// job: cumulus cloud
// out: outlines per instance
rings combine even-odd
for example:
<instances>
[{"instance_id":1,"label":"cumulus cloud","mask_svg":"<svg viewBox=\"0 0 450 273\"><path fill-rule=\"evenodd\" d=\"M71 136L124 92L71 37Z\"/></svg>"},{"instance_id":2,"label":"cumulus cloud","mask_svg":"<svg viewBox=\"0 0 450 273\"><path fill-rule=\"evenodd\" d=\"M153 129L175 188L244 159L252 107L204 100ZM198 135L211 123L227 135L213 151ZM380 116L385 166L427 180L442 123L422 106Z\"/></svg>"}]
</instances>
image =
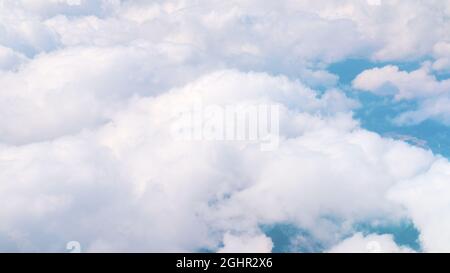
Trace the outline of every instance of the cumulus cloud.
<instances>
[{"instance_id":1,"label":"cumulus cloud","mask_svg":"<svg viewBox=\"0 0 450 273\"><path fill-rule=\"evenodd\" d=\"M369 69L364 71L355 78L353 82L353 87L360 90L372 92L378 95L392 96L397 100L401 100L418 101L418 109L402 113L397 117L395 121L401 124L416 124L430 118L438 120L448 124L450 121L450 114L448 106L450 90L450 79L438 80L435 75L431 72L430 63L426 62L418 69L410 72L402 71L396 66L391 65L380 68Z\"/></svg>"},{"instance_id":2,"label":"cumulus cloud","mask_svg":"<svg viewBox=\"0 0 450 273\"><path fill-rule=\"evenodd\" d=\"M449 72L450 70L450 43L442 42L440 42L435 45L433 49L433 53L435 58L435 60L432 65L433 69L439 72Z\"/></svg>"},{"instance_id":3,"label":"cumulus cloud","mask_svg":"<svg viewBox=\"0 0 450 273\"><path fill-rule=\"evenodd\" d=\"M446 231L450 223L448 217L444 214L449 208L450 204L448 200L449 189L448 178L450 174L450 169L447 160L442 159L435 162L426 173L421 174L410 181L406 181L393 188L389 194L390 198L399 202L407 208L411 217L421 231L420 240L425 251L434 252L450 252L448 241L449 235Z\"/></svg>"},{"instance_id":4,"label":"cumulus cloud","mask_svg":"<svg viewBox=\"0 0 450 273\"><path fill-rule=\"evenodd\" d=\"M388 94L393 95L399 100L405 99L424 98L435 96L446 93L450 90L450 80L438 81L434 75L430 73L426 66L410 72L402 71L396 66L389 65L381 68L377 68L366 70L359 74L353 82L353 87L367 91L371 91L377 94L384 95Z\"/></svg>"},{"instance_id":5,"label":"cumulus cloud","mask_svg":"<svg viewBox=\"0 0 450 273\"><path fill-rule=\"evenodd\" d=\"M319 96L298 82L293 82L284 77L273 77L266 74L244 73L233 71L220 71L205 76L181 88L162 94L155 98L136 98L123 110L118 112L112 120L98 129L53 141L5 148L2 153L2 200L8 200L9 205L2 208L2 228L6 243L21 246L25 249L54 250L55 245L47 245L39 240L49 241L48 234L52 234L55 242L79 240L88 251L142 250L191 251L202 248L216 249L225 237L229 248L240 244L226 233L260 233L260 225L290 222L309 231L325 244L331 244L350 231L352 223L374 219L383 219L394 222L407 216L403 208L385 197L388 190L399 181L407 180L424 172L436 160L431 153L398 141L384 139L359 127L349 114L353 104L342 95L329 100L327 95ZM197 95L206 103L228 104L260 102L281 104L280 131L282 140L279 149L273 152L262 152L255 143L200 141L196 142L173 140L171 125L175 118L173 110L190 104Z\"/></svg>"},{"instance_id":6,"label":"cumulus cloud","mask_svg":"<svg viewBox=\"0 0 450 273\"><path fill-rule=\"evenodd\" d=\"M83 1L78 5L70 5L62 1L33 1L34 5L23 5L24 9L40 16L42 24L58 34L63 45L114 45L127 43L133 40L143 40L158 44L197 61L218 63L224 65L238 65L242 68L274 71L287 74L296 75L297 62L320 70L324 65L350 57L363 57L383 61L421 58L432 53L436 44L448 39L448 24L445 20L449 9L447 3L440 1L429 4L418 1L407 3L400 1L380 1L380 5L374 5L369 1L317 1L313 4L308 1L283 1L276 4L251 0L235 2L211 1L127 1ZM54 16L42 16L43 10Z\"/></svg>"},{"instance_id":7,"label":"cumulus cloud","mask_svg":"<svg viewBox=\"0 0 450 273\"><path fill-rule=\"evenodd\" d=\"M404 142L382 137L361 127L352 114L359 103L349 98L337 87L339 78L326 70L329 64L351 58L363 58L376 61L415 60L432 55L433 61L414 72L405 72L392 65L363 72L354 82L355 87L381 94L386 91L400 99L427 99L425 103L445 105L448 81L437 80L430 71L446 70L449 3L442 1L315 1L218 1L20 0L0 0L0 184L0 247L2 251L63 251L67 241L79 241L85 251L253 251L269 252L277 245L260 228L265 225L289 224L306 231L326 249L341 251L363 251L368 242L378 241L386 251L407 251L395 244L389 235L354 235L354 224L381 220L392 225L409 217L420 230L422 247L427 251L445 250L450 240L445 233L439 242L437 229L446 216L439 213L428 215L428 209L445 210L445 176L450 165L447 160ZM174 138L173 125L184 118L178 114L198 102L221 107L232 106L275 105L279 108L279 142L276 150L263 152L255 141L182 140ZM443 194L433 200L436 190Z\"/></svg>"},{"instance_id":8,"label":"cumulus cloud","mask_svg":"<svg viewBox=\"0 0 450 273\"><path fill-rule=\"evenodd\" d=\"M106 48L86 47L81 48L77 47L47 54L34 58L16 71L7 71L0 76L1 94L0 108L1 132L0 140L8 143L21 144L51 139L64 135L77 133L83 129L94 127L108 121L112 113L126 103L128 99L134 96L150 96L163 92L170 86L182 83L192 75L198 73L201 69L189 68L164 58L165 53L145 44L137 44L124 47L119 46Z\"/></svg>"},{"instance_id":9,"label":"cumulus cloud","mask_svg":"<svg viewBox=\"0 0 450 273\"><path fill-rule=\"evenodd\" d=\"M6 47L0 45L0 70L6 71L16 69L18 68L18 66L25 62L27 59L24 55L17 52L16 52L10 48Z\"/></svg>"},{"instance_id":10,"label":"cumulus cloud","mask_svg":"<svg viewBox=\"0 0 450 273\"><path fill-rule=\"evenodd\" d=\"M27 56L31 57L41 52L47 52L58 49L59 44L57 34L52 29L48 28L42 20L36 15L22 9L16 5L15 1L0 1L0 44L3 46L8 47Z\"/></svg>"}]
</instances>

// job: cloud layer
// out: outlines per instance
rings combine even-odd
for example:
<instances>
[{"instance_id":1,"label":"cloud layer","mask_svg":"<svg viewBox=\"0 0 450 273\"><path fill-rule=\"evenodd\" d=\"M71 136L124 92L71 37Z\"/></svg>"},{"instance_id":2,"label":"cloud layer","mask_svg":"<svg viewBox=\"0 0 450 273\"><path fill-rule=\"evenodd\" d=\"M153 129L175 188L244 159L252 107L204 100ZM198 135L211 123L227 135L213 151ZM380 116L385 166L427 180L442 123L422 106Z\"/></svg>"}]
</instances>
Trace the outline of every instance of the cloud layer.
<instances>
[{"instance_id":1,"label":"cloud layer","mask_svg":"<svg viewBox=\"0 0 450 273\"><path fill-rule=\"evenodd\" d=\"M308 232L324 251L366 251L367 244L375 241L387 252L412 251L406 247L397 245L391 235L363 235L355 232L357 223L382 223L393 225L410 219L419 230L421 247L426 251L450 251L450 234L443 229L450 218L446 216L450 162L439 155L404 142L382 137L361 127L353 112L361 104L347 97L338 85L339 78L326 70L330 64L352 58L386 62L431 59L415 71L403 71L393 64L362 72L353 82L354 88L373 92L378 95L392 95L398 100L419 100L419 109L399 116L399 122L418 122L431 117L447 123L448 80L437 79L433 74L448 71L448 52L450 4L444 1L312 1L182 1L57 0L27 1L2 0L0 4L0 185L0 251L63 251L68 241L80 241L84 251L272 251L275 242L264 233L264 226L288 224ZM278 105L280 110L280 142L276 151L262 152L257 143L249 141L191 141L174 139L173 126L180 118L176 113L195 104L197 99L206 105Z\"/></svg>"}]
</instances>

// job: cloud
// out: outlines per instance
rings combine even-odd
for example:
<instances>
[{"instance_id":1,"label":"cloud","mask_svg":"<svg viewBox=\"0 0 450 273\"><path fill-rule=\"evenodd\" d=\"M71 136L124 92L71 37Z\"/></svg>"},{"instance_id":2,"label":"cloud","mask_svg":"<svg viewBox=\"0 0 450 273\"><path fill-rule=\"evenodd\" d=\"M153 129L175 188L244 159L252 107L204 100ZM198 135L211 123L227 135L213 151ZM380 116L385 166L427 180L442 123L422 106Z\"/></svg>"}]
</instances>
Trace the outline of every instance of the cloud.
<instances>
[{"instance_id":1,"label":"cloud","mask_svg":"<svg viewBox=\"0 0 450 273\"><path fill-rule=\"evenodd\" d=\"M312 4L308 1L284 1L276 5L253 0L225 3L221 1L198 1L194 3L182 0L149 2L141 1L84 1L79 5L69 5L61 3L38 3L26 9L39 15L44 11L54 11L41 22L60 36L60 41L65 45L114 45L127 43L134 40L142 40L172 47L181 54L199 61L263 71L269 70L280 73L295 75L299 63L320 70L324 65L351 57L368 58L379 61L418 59L433 53L435 46L449 38L447 33L448 25L445 19L449 12L448 4L442 1L431 4L416 1L406 4L400 1L380 1L380 5L374 5L367 1L318 1Z\"/></svg>"},{"instance_id":2,"label":"cloud","mask_svg":"<svg viewBox=\"0 0 450 273\"><path fill-rule=\"evenodd\" d=\"M427 63L425 66L410 72L402 71L396 66L391 65L380 68L369 69L364 71L355 78L353 82L353 87L359 89L373 92L377 94L382 95L391 93L398 100L420 98L425 98L433 96L437 96L444 93L448 93L450 89L450 80L438 81L435 76L431 74L427 67Z\"/></svg>"},{"instance_id":3,"label":"cloud","mask_svg":"<svg viewBox=\"0 0 450 273\"><path fill-rule=\"evenodd\" d=\"M389 140L359 128L349 113L354 105L344 96L335 94L331 101L327 95L319 96L312 90L295 81L260 73L245 73L226 70L209 74L182 87L157 96L133 99L125 109L116 113L110 122L96 129L51 141L14 147L5 146L2 150L2 199L8 201L1 211L4 245L14 245L11 249L56 250L65 242L79 240L87 251L193 251L204 248L219 249L221 241L227 247L237 247L240 240L226 234L261 234L260 225L288 222L309 231L325 245L331 245L350 232L352 223L377 219L393 222L408 216L402 207L386 198L386 194L397 182L414 178L426 171L436 160L431 153L399 141ZM174 110L190 105L197 95L205 104L276 103L281 105L280 127L281 141L279 149L274 152L263 152L253 142L177 141L173 139L171 127L174 117ZM268 246L268 240L256 236L255 244Z\"/></svg>"},{"instance_id":4,"label":"cloud","mask_svg":"<svg viewBox=\"0 0 450 273\"><path fill-rule=\"evenodd\" d=\"M201 68L188 68L165 58L166 54L148 45L137 44L124 47L97 48L93 47L71 48L40 56L28 62L16 71L8 71L0 75L0 84L3 88L0 92L0 101L1 141L14 144L22 144L48 140L58 137L79 132L103 124L109 120L112 114L126 104L128 99L134 96L152 96L165 91L171 86L182 83L189 77L196 74ZM14 59L14 55L8 57Z\"/></svg>"},{"instance_id":5,"label":"cloud","mask_svg":"<svg viewBox=\"0 0 450 273\"><path fill-rule=\"evenodd\" d=\"M10 70L17 69L19 65L23 64L28 59L22 54L18 53L11 49L0 45L0 70Z\"/></svg>"},{"instance_id":6,"label":"cloud","mask_svg":"<svg viewBox=\"0 0 450 273\"><path fill-rule=\"evenodd\" d=\"M59 45L57 34L51 29L45 26L44 22L37 16L22 9L14 4L14 1L1 1L0 5L2 8L0 11L0 45L7 47L26 56L31 57L43 52L49 52L57 49Z\"/></svg>"},{"instance_id":7,"label":"cloud","mask_svg":"<svg viewBox=\"0 0 450 273\"><path fill-rule=\"evenodd\" d=\"M434 71L446 71L449 4L444 1L315 1L238 1L156 1L76 0L22 1L0 0L0 178L0 198L5 203L0 209L0 246L2 251L63 251L67 241L79 241L84 251L270 251L275 243L261 230L264 225L289 224L306 231L326 249L341 243L334 249L361 250L368 241L377 240L389 251L403 250L387 235L352 236L355 223L378 221L391 224L409 217L420 230L422 243L426 251L443 250L450 240L446 234L436 240L437 228L447 217L441 213L426 214L428 208L445 211L445 198L432 198L436 190L443 189L448 161L426 150L364 130L353 116L353 110L360 105L337 88L339 78L326 70L330 64L351 58L361 58L376 61L403 61L431 58L430 62L416 71L406 72L392 65L363 72L354 82L355 87L382 95L391 93L398 99L420 99L422 108L404 119L420 120L429 116L446 116L448 82L433 76ZM180 120L179 111L191 107L197 99L206 105L222 106L277 105L280 111L279 144L276 151L262 152L258 143L250 141L186 141L174 139L173 124Z\"/></svg>"},{"instance_id":8,"label":"cloud","mask_svg":"<svg viewBox=\"0 0 450 273\"><path fill-rule=\"evenodd\" d=\"M23 0L15 1L5 0L3 4L17 6L26 11L37 15L41 18L44 19L59 15L72 16L87 16L92 15L102 17L100 16L111 15L114 9L118 5L120 1L110 0Z\"/></svg>"},{"instance_id":9,"label":"cloud","mask_svg":"<svg viewBox=\"0 0 450 273\"><path fill-rule=\"evenodd\" d=\"M366 70L359 74L353 81L353 87L360 90L372 92L378 95L385 96L392 96L397 100L401 100L418 101L418 109L401 113L395 120L398 124L416 124L428 119L435 119L448 124L450 121L450 113L447 106L450 98L450 79L438 80L434 74L430 71L430 63L426 62L418 69L410 72L402 71L396 66L389 65L381 68L377 68Z\"/></svg>"},{"instance_id":10,"label":"cloud","mask_svg":"<svg viewBox=\"0 0 450 273\"><path fill-rule=\"evenodd\" d=\"M430 252L449 252L450 250L448 242L450 234L446 232L450 223L450 220L444 212L449 209L450 204L447 197L450 189L448 183L448 179L450 172L448 161L444 159L440 159L435 162L426 173L421 174L410 181L405 181L392 189L389 195L391 199L397 201L406 207L414 222L421 232L420 239L424 250Z\"/></svg>"},{"instance_id":11,"label":"cloud","mask_svg":"<svg viewBox=\"0 0 450 273\"><path fill-rule=\"evenodd\" d=\"M450 70L450 43L442 42L440 42L435 45L433 49L433 52L435 60L432 65L433 69L439 72L449 72Z\"/></svg>"},{"instance_id":12,"label":"cloud","mask_svg":"<svg viewBox=\"0 0 450 273\"><path fill-rule=\"evenodd\" d=\"M2 4L6 12L2 16L6 31L10 32L2 41L12 44L29 54L56 49L56 45L116 45L138 40L191 46L195 54L206 54L208 59L253 68L268 69L294 73L293 59L307 64L335 62L350 57L362 57L384 61L418 59L439 50L441 44L448 40L448 23L445 19L450 12L448 3L440 1L427 2L413 1L408 4L394 0L377 2L348 0L331 2L327 1L284 1L275 5L271 2L262 4L254 0L226 3L219 1L199 1L193 2L180 0L166 1L133 1L99 0L92 1L78 0L15 1L3 0ZM288 51L292 56L282 56Z\"/></svg>"},{"instance_id":13,"label":"cloud","mask_svg":"<svg viewBox=\"0 0 450 273\"><path fill-rule=\"evenodd\" d=\"M227 233L224 236L223 242L224 246L219 249L217 253L266 253L271 252L273 245L272 240L268 237L264 235L250 236L245 235L241 236L235 236Z\"/></svg>"}]
</instances>

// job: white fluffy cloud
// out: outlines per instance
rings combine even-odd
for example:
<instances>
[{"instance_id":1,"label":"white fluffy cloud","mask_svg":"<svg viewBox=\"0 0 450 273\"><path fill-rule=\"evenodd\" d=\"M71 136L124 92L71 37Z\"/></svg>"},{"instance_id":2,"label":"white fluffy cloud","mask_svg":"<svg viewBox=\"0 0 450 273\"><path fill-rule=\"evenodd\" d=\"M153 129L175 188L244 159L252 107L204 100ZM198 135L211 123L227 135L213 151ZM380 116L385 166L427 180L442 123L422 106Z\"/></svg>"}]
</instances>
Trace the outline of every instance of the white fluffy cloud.
<instances>
[{"instance_id":1,"label":"white fluffy cloud","mask_svg":"<svg viewBox=\"0 0 450 273\"><path fill-rule=\"evenodd\" d=\"M205 76L194 82L154 98L137 98L100 128L71 137L62 137L52 141L2 149L2 198L8 205L1 209L2 223L5 245L12 244L19 249L55 250L57 243L78 239L88 251L141 250L191 251L202 248L217 248L226 233L260 233L259 225L289 222L309 231L326 245L337 242L341 236L350 232L352 223L375 219L394 222L407 216L402 207L386 198L387 191L399 181L407 180L426 172L435 159L431 153L398 141L383 139L377 135L361 129L348 113L353 103L341 95L316 97L315 92L284 77L272 77L266 74L244 73L233 71L221 71ZM191 104L194 97L199 97L206 103L228 104L237 103L277 103L281 105L281 142L278 150L264 153L253 143L202 141L195 142L174 140L172 134L173 110ZM228 234L223 244L230 247L240 244ZM255 244L259 245L261 239L255 239ZM44 244L53 239L54 244Z\"/></svg>"},{"instance_id":2,"label":"white fluffy cloud","mask_svg":"<svg viewBox=\"0 0 450 273\"><path fill-rule=\"evenodd\" d=\"M385 95L387 94L394 95L397 100L419 98L425 98L439 95L444 93L448 93L450 89L450 80L438 81L435 76L430 73L426 67L410 72L402 71L396 66L385 66L385 67L366 70L359 74L353 82L353 86L358 89L375 92L376 94Z\"/></svg>"},{"instance_id":3,"label":"white fluffy cloud","mask_svg":"<svg viewBox=\"0 0 450 273\"><path fill-rule=\"evenodd\" d=\"M195 251L201 249L220 251L271 251L275 244L260 228L265 225L290 224L307 231L327 249L341 242L334 250L359 251L367 241L377 240L389 251L405 250L387 236L357 234L343 242L353 231L353 224L375 220L393 224L409 217L420 230L422 246L428 251L445 250L450 241L448 233L437 239L437 229L448 220L441 212L429 216L427 208L445 211L445 195L434 196L435 191L444 188L449 162L425 150L363 130L352 116L352 110L359 105L336 88L338 77L325 70L330 63L354 57L385 61L415 59L433 55L432 70L446 70L449 4L444 1L315 1L218 1L20 0L0 0L0 201L0 251L63 251L67 241L79 241L84 251ZM195 104L195 98L207 105L277 104L280 108L280 144L275 151L262 152L258 144L242 141L181 141L173 138L173 125L179 117L173 113ZM438 81L424 68L409 73L388 67L362 73L354 83L357 87L375 92L386 83L395 86L398 99L432 96L438 104L448 88L446 81Z\"/></svg>"},{"instance_id":4,"label":"white fluffy cloud","mask_svg":"<svg viewBox=\"0 0 450 273\"><path fill-rule=\"evenodd\" d=\"M450 70L450 43L442 42L441 43L437 43L434 47L433 52L435 59L435 60L432 65L433 69L440 72L449 72Z\"/></svg>"},{"instance_id":5,"label":"white fluffy cloud","mask_svg":"<svg viewBox=\"0 0 450 273\"><path fill-rule=\"evenodd\" d=\"M450 91L450 80L446 80L438 81L434 75L428 70L428 64L424 64L421 68L410 72L402 71L396 66L391 65L380 68L375 68L366 70L359 74L353 82L353 87L367 91L371 91L380 95L394 95L397 100L419 98L426 98L435 97L441 95L447 95Z\"/></svg>"},{"instance_id":6,"label":"white fluffy cloud","mask_svg":"<svg viewBox=\"0 0 450 273\"><path fill-rule=\"evenodd\" d=\"M167 54L147 44L134 44L126 47L121 46L104 48L89 47L73 48L42 55L33 59L16 71L7 71L0 74L1 96L0 105L1 141L16 144L20 144L51 139L68 134L73 134L85 129L100 125L109 120L112 114L134 96L151 96L165 91L168 87L182 83L200 71L200 68L187 68L180 63L171 61L166 58Z\"/></svg>"},{"instance_id":7,"label":"white fluffy cloud","mask_svg":"<svg viewBox=\"0 0 450 273\"><path fill-rule=\"evenodd\" d=\"M10 48L6 47L0 45L0 71L3 70L10 70L17 69L18 66L26 61L26 57L20 53L16 52Z\"/></svg>"},{"instance_id":8,"label":"white fluffy cloud","mask_svg":"<svg viewBox=\"0 0 450 273\"><path fill-rule=\"evenodd\" d=\"M51 49L55 44L55 38L64 45L75 44L99 45L123 43L138 39L162 43L190 45L197 54L206 54L217 61L231 62L253 67L258 66L275 69L293 70L292 58L283 57L283 53L288 52L297 60L328 62L351 56L369 57L376 60L399 60L407 58L418 59L435 51L440 54L440 44L449 39L447 17L450 12L449 4L444 1L411 1L385 0L376 2L348 0L340 1L294 1L288 0L274 3L249 0L236 2L171 0L167 1L73 0L24 0L18 1L2 0L2 22L11 34L7 34L3 41L31 52Z\"/></svg>"},{"instance_id":9,"label":"white fluffy cloud","mask_svg":"<svg viewBox=\"0 0 450 273\"><path fill-rule=\"evenodd\" d=\"M429 171L416 177L410 181L406 181L393 188L390 194L390 198L403 204L408 210L413 220L421 232L420 239L425 251L434 252L449 252L450 248L448 243L450 234L445 230L449 230L450 220L445 213L450 209L450 204L448 197L450 190L449 180L450 174L450 167L447 160L442 159L437 161L430 167Z\"/></svg>"},{"instance_id":10,"label":"white fluffy cloud","mask_svg":"<svg viewBox=\"0 0 450 273\"><path fill-rule=\"evenodd\" d=\"M408 2L389 0L380 1L380 5L375 5L369 1L297 1L288 0L275 3L250 0L235 2L211 1L122 1L104 0L102 1L82 1L78 4L68 4L69 1L32 1L32 5L23 1L20 7L40 19L39 23L58 35L60 43L64 45L114 45L128 43L134 40L144 40L169 48L174 54L192 58L198 62L212 62L216 65L236 65L248 69L268 70L297 75L298 62L319 69L321 65L351 57L365 57L382 61L409 59L419 59L434 52L436 46L448 38L448 23L445 19L449 13L448 2L436 1L424 3L419 1ZM12 6L11 1L4 1L4 5Z\"/></svg>"},{"instance_id":11,"label":"white fluffy cloud","mask_svg":"<svg viewBox=\"0 0 450 273\"><path fill-rule=\"evenodd\" d=\"M421 68L410 72L402 71L396 66L389 65L381 68L377 68L366 70L359 74L353 82L353 87L360 90L369 91L379 95L391 95L397 100L418 100L418 109L401 113L396 119L397 122L403 124L411 124L419 123L427 119L432 118L446 123L450 123L450 111L448 105L450 98L450 79L438 80L431 70L430 63L424 63Z\"/></svg>"}]
</instances>

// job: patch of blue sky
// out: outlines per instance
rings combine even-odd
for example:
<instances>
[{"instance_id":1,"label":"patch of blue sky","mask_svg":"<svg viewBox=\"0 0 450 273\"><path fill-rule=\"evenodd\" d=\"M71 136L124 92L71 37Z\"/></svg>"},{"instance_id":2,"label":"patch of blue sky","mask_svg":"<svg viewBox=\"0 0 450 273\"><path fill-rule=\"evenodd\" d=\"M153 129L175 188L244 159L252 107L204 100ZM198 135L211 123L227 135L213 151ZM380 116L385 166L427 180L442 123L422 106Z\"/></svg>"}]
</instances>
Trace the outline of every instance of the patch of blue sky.
<instances>
[{"instance_id":1,"label":"patch of blue sky","mask_svg":"<svg viewBox=\"0 0 450 273\"><path fill-rule=\"evenodd\" d=\"M265 225L261 227L261 228L268 237L270 237L273 243L273 247L272 252L277 253L289 253L294 252L309 253L322 252L326 249L318 239L314 237L311 233L292 224L284 223L283 224Z\"/></svg>"}]
</instances>

